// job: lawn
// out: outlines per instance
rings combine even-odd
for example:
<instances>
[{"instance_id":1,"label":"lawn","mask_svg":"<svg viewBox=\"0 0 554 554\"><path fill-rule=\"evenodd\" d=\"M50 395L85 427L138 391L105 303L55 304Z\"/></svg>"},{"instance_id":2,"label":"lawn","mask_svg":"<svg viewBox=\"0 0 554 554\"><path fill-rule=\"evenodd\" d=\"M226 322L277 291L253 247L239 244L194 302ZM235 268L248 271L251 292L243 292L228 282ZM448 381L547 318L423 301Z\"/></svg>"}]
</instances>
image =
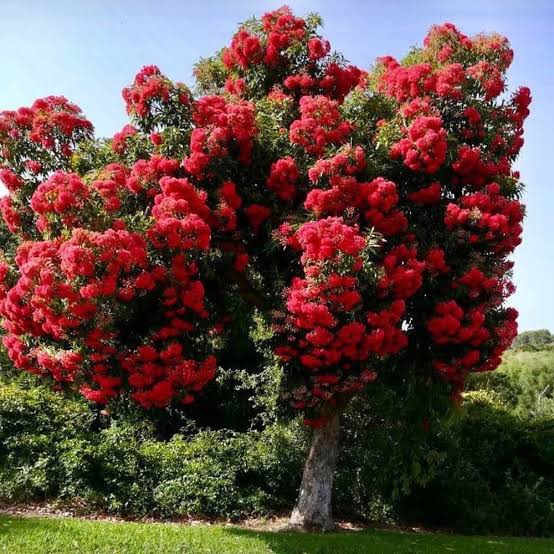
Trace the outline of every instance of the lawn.
<instances>
[{"instance_id":1,"label":"lawn","mask_svg":"<svg viewBox=\"0 0 554 554\"><path fill-rule=\"evenodd\" d=\"M554 552L554 540L495 537L480 537L425 533L418 534L376 530L334 533L322 535L251 531L233 527L198 525L119 523L57 518L27 517L17 517L0 515L0 552L15 554L76 554L161 553L165 554L178 553L211 553L216 554L235 553L318 554L353 553L398 554L433 553L494 554L498 553L537 554Z\"/></svg>"}]
</instances>

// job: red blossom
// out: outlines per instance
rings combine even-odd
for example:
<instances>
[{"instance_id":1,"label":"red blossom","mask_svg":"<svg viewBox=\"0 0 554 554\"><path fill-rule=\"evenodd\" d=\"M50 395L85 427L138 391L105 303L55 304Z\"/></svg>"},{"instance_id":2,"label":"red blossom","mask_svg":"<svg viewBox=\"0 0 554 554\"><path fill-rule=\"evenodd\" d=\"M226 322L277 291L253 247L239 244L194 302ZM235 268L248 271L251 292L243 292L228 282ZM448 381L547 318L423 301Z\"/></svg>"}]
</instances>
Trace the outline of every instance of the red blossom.
<instances>
[{"instance_id":1,"label":"red blossom","mask_svg":"<svg viewBox=\"0 0 554 554\"><path fill-rule=\"evenodd\" d=\"M404 164L413 171L418 172L424 172L428 174L432 174L438 171L446 159L447 146L446 137L446 132L443 128L441 118L435 117L420 116L414 120L407 130L407 137L394 144L391 150L391 157L394 159L403 158Z\"/></svg>"}]
</instances>

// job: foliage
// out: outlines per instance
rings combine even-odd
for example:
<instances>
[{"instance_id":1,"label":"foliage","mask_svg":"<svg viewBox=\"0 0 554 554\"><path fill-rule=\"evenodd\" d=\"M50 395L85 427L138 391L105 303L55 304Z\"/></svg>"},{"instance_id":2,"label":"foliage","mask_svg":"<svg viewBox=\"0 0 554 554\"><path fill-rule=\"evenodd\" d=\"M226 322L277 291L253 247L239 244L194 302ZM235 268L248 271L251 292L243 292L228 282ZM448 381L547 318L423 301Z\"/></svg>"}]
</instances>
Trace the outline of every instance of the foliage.
<instances>
[{"instance_id":1,"label":"foliage","mask_svg":"<svg viewBox=\"0 0 554 554\"><path fill-rule=\"evenodd\" d=\"M84 430L92 426L93 417L90 411L84 403L66 400L61 396L44 388L25 383L14 383L0 385L0 495L5 500L51 496L58 493L58 484L64 480L64 472L60 465L60 458L68 446L83 436Z\"/></svg>"},{"instance_id":2,"label":"foliage","mask_svg":"<svg viewBox=\"0 0 554 554\"><path fill-rule=\"evenodd\" d=\"M404 395L397 387L393 388L377 385L374 389L360 395L345 412L343 420L343 431L336 483L335 504L342 513L365 520L393 523L399 522L398 503L416 487L425 487L445 461L452 439L444 424L443 414L437 405L422 412L420 403L400 402Z\"/></svg>"},{"instance_id":3,"label":"foliage","mask_svg":"<svg viewBox=\"0 0 554 554\"><path fill-rule=\"evenodd\" d=\"M285 508L292 503L297 489L302 459L305 452L307 436L297 424L287 426L273 425L260 432L238 433L230 431L194 430L190 421L188 431L167 440L156 440L153 423L146 421L138 422L132 413L122 412L117 419L101 413L93 414L83 400L66 398L41 385L13 382L0 384L0 499L11 502L56 498L73 503L86 503L88 510L104 510L116 514L172 516L187 515L233 517L264 513Z\"/></svg>"},{"instance_id":4,"label":"foliage","mask_svg":"<svg viewBox=\"0 0 554 554\"><path fill-rule=\"evenodd\" d=\"M498 398L485 391L468 392L465 402L467 413L451 431L454 440L453 447L447 451L443 463L433 478L424 489L417 489L400 504L399 517L425 521L430 524L448 525L456 521L456 526L464 531L479 532L494 530L501 533L539 535L552 535L554 522L554 420L550 418L521 417L509 411Z\"/></svg>"}]
</instances>

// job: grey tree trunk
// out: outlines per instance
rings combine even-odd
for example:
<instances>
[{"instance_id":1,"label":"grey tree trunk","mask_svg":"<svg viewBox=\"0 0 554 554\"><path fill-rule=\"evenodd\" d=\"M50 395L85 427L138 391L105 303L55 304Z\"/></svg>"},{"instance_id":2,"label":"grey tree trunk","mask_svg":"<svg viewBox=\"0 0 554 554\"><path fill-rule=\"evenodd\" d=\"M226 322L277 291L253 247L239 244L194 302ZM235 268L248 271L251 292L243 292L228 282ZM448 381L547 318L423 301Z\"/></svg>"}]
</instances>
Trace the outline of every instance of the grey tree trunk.
<instances>
[{"instance_id":1,"label":"grey tree trunk","mask_svg":"<svg viewBox=\"0 0 554 554\"><path fill-rule=\"evenodd\" d=\"M297 504L290 517L289 526L295 529L304 530L326 531L334 529L332 513L332 493L334 473L336 465L338 450L340 413L337 409L335 413L331 414L326 425L313 431L311 447L305 465Z\"/></svg>"}]
</instances>

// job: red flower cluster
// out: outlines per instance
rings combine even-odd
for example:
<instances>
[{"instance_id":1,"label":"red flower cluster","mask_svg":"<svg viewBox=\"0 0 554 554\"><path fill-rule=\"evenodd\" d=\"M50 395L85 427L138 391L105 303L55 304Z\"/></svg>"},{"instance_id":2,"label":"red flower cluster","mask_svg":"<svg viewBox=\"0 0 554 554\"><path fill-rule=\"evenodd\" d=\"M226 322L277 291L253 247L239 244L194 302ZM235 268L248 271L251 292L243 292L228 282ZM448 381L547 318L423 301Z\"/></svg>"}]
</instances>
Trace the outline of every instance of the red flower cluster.
<instances>
[{"instance_id":1,"label":"red flower cluster","mask_svg":"<svg viewBox=\"0 0 554 554\"><path fill-rule=\"evenodd\" d=\"M312 37L308 42L308 56L311 61L316 61L325 57L329 53L330 49L330 44L328 40L322 39L318 37Z\"/></svg>"},{"instance_id":2,"label":"red flower cluster","mask_svg":"<svg viewBox=\"0 0 554 554\"><path fill-rule=\"evenodd\" d=\"M132 86L123 89L122 95L125 102L128 114L136 114L141 117L145 117L149 111L149 103L155 100L167 103L169 100L170 88L166 78L162 74L157 66L152 65L150 66L144 66L136 76Z\"/></svg>"},{"instance_id":3,"label":"red flower cluster","mask_svg":"<svg viewBox=\"0 0 554 554\"><path fill-rule=\"evenodd\" d=\"M426 255L425 259L426 269L433 275L444 274L448 274L451 269L446 262L445 256L445 252L442 248L434 247L429 250Z\"/></svg>"},{"instance_id":4,"label":"red flower cluster","mask_svg":"<svg viewBox=\"0 0 554 554\"><path fill-rule=\"evenodd\" d=\"M46 181L39 185L31 198L30 206L39 216L36 224L40 232L50 228L52 221L58 221L67 228L77 226L82 220L81 213L91 192L78 175L60 172L56 172Z\"/></svg>"},{"instance_id":5,"label":"red flower cluster","mask_svg":"<svg viewBox=\"0 0 554 554\"><path fill-rule=\"evenodd\" d=\"M255 35L251 34L244 29L242 29L234 35L230 48L224 50L222 57L224 63L228 69L232 69L236 65L246 70L249 66L260 62L262 57L262 47L260 39Z\"/></svg>"},{"instance_id":6,"label":"red flower cluster","mask_svg":"<svg viewBox=\"0 0 554 554\"><path fill-rule=\"evenodd\" d=\"M407 196L408 199L415 204L427 205L428 204L434 204L439 203L442 195L442 188L439 182L434 182L429 185L422 188L416 191L409 193Z\"/></svg>"},{"instance_id":7,"label":"red flower cluster","mask_svg":"<svg viewBox=\"0 0 554 554\"><path fill-rule=\"evenodd\" d=\"M91 188L95 190L101 199L106 212L111 213L115 212L121 208L127 192L127 182L128 170L123 165L113 163L106 166L92 183Z\"/></svg>"},{"instance_id":8,"label":"red flower cluster","mask_svg":"<svg viewBox=\"0 0 554 554\"><path fill-rule=\"evenodd\" d=\"M443 164L446 158L447 147L446 136L446 131L443 129L441 117L434 117L420 116L414 120L407 130L407 137L394 144L391 150L391 157L394 159L403 158L404 164L413 171L420 171L429 174L437 172Z\"/></svg>"},{"instance_id":9,"label":"red flower cluster","mask_svg":"<svg viewBox=\"0 0 554 554\"><path fill-rule=\"evenodd\" d=\"M359 199L362 189L355 176L362 171L366 166L365 154L362 148L345 146L336 155L329 158L321 158L308 171L309 180L313 183L323 184L328 183L329 188L325 189L320 188L312 189L308 194L303 206L317 215L326 214L333 214L338 215L360 203Z\"/></svg>"},{"instance_id":10,"label":"red flower cluster","mask_svg":"<svg viewBox=\"0 0 554 554\"><path fill-rule=\"evenodd\" d=\"M379 85L379 89L387 95L395 98L400 102L430 93L434 90L436 82L431 65L427 63L417 64L409 66L401 66L393 57L387 56L379 59L384 70L380 78Z\"/></svg>"},{"instance_id":11,"label":"red flower cluster","mask_svg":"<svg viewBox=\"0 0 554 554\"><path fill-rule=\"evenodd\" d=\"M342 218L331 217L324 219L303 224L297 233L297 239L303 252L301 260L305 266L324 261L329 261L339 265L347 257L353 261L355 267L359 268L359 257L365 245L365 241L356 229L344 224Z\"/></svg>"},{"instance_id":12,"label":"red flower cluster","mask_svg":"<svg viewBox=\"0 0 554 554\"><path fill-rule=\"evenodd\" d=\"M66 155L70 155L69 143L64 140L78 133L92 131L92 124L82 116L80 108L68 101L64 97L50 96L45 98L37 100L30 108L31 113L30 138L34 142L39 143L45 148L53 148L56 141L61 141L66 148L61 151Z\"/></svg>"},{"instance_id":13,"label":"red flower cluster","mask_svg":"<svg viewBox=\"0 0 554 554\"><path fill-rule=\"evenodd\" d=\"M516 200L509 200L500 193L500 187L495 183L488 185L486 191L460 197L457 204L451 203L447 205L444 221L447 229L452 230L457 229L465 231L459 237L475 245L480 245L498 254L509 253L521 242L522 224L524 212L520 203Z\"/></svg>"},{"instance_id":14,"label":"red flower cluster","mask_svg":"<svg viewBox=\"0 0 554 554\"><path fill-rule=\"evenodd\" d=\"M244 164L250 163L254 137L256 133L254 117L254 107L250 102L242 101L232 103L219 96L207 96L195 103L193 119L196 127L192 133L190 147L191 154L183 160L183 164L186 170L195 177L201 177L212 160L233 156L240 162Z\"/></svg>"},{"instance_id":15,"label":"red flower cluster","mask_svg":"<svg viewBox=\"0 0 554 554\"><path fill-rule=\"evenodd\" d=\"M334 62L330 62L325 67L320 77L315 77L307 73L300 73L289 75L283 82L284 87L292 91L297 91L304 95L312 95L323 94L327 97L342 102L351 90L363 83L363 78L367 75L354 65L343 67Z\"/></svg>"},{"instance_id":16,"label":"red flower cluster","mask_svg":"<svg viewBox=\"0 0 554 554\"><path fill-rule=\"evenodd\" d=\"M262 225L268 218L271 214L272 210L265 206L257 204L252 204L244 209L244 212L247 218L250 225L253 229L255 233L258 233Z\"/></svg>"},{"instance_id":17,"label":"red flower cluster","mask_svg":"<svg viewBox=\"0 0 554 554\"><path fill-rule=\"evenodd\" d=\"M372 329L370 334L371 338L371 352L380 356L395 354L408 346L408 336L399 327L405 312L405 302L402 300L396 300L391 303L390 307L377 312L369 312L367 316L367 321Z\"/></svg>"},{"instance_id":18,"label":"red flower cluster","mask_svg":"<svg viewBox=\"0 0 554 554\"><path fill-rule=\"evenodd\" d=\"M469 185L475 188L481 188L491 177L496 174L496 168L494 164L487 164L482 161L482 155L479 148L471 148L467 146L463 146L459 149L457 158L452 166L455 173L454 181L464 185Z\"/></svg>"},{"instance_id":19,"label":"red flower cluster","mask_svg":"<svg viewBox=\"0 0 554 554\"><path fill-rule=\"evenodd\" d=\"M337 102L329 99L324 96L303 96L299 102L301 118L295 121L291 125L289 134L291 142L304 148L310 155L317 156L322 155L328 145L339 145L345 142L352 130L352 124L341 119Z\"/></svg>"},{"instance_id":20,"label":"red flower cluster","mask_svg":"<svg viewBox=\"0 0 554 554\"><path fill-rule=\"evenodd\" d=\"M154 246L159 249L165 248L182 252L187 252L191 250L206 250L210 247L211 229L209 223L211 219L211 212L206 203L206 194L195 189L187 179L179 179L168 177L163 177L160 182L162 192L155 197L152 212L155 223L148 231L148 236Z\"/></svg>"},{"instance_id":21,"label":"red flower cluster","mask_svg":"<svg viewBox=\"0 0 554 554\"><path fill-rule=\"evenodd\" d=\"M481 294L492 290L498 287L499 282L497 278L493 277L487 278L485 274L477 267L473 266L465 273L454 282L452 287L456 288L461 285L461 286L466 287L469 292L469 296L472 298L476 298Z\"/></svg>"},{"instance_id":22,"label":"red flower cluster","mask_svg":"<svg viewBox=\"0 0 554 554\"><path fill-rule=\"evenodd\" d=\"M178 399L182 404L189 404L194 401L194 394L200 390L215 377L216 369L216 360L213 355L200 362L186 358L180 343L171 341L161 352L151 345L144 345L139 347L136 352L121 356L121 367L129 373L128 382L133 389L132 398L143 407L164 407L171 403L174 399Z\"/></svg>"},{"instance_id":23,"label":"red flower cluster","mask_svg":"<svg viewBox=\"0 0 554 554\"><path fill-rule=\"evenodd\" d=\"M10 196L7 196L0 198L0 210L2 217L6 224L10 232L17 233L21 231L21 218L20 211L14 205Z\"/></svg>"},{"instance_id":24,"label":"red flower cluster","mask_svg":"<svg viewBox=\"0 0 554 554\"><path fill-rule=\"evenodd\" d=\"M435 75L436 77L435 90L438 96L451 98L455 100L460 100L464 96L461 90L461 86L464 82L465 78L465 71L463 67L460 63L454 63L445 66L438 71Z\"/></svg>"},{"instance_id":25,"label":"red flower cluster","mask_svg":"<svg viewBox=\"0 0 554 554\"><path fill-rule=\"evenodd\" d=\"M18 367L43 375L49 375L58 381L72 381L77 372L91 371L93 386L86 385L81 391L90 399L104 403L117 393L123 379L114 372L118 367L130 374L129 381L133 397L145 407L166 405L185 390L188 398L214 376L216 359L209 357L201 364L185 358L180 345L169 347L158 355L165 363L154 369L131 352L126 354L126 344L119 344L120 334L114 321L119 303L127 304L159 287L161 303L159 307L167 321L152 335L157 342L170 341L194 328L189 320L191 316L205 318L204 293L201 282L194 278L196 266L187 262L181 253L171 257L171 272L153 263L147 251L147 243L142 235L124 230L109 230L101 234L75 228L70 239L25 244L19 251L17 261L21 277L2 302L1 309L8 335L4 341ZM31 346L17 337L27 334L37 337L46 337L61 342L83 336L82 350L71 355L63 350L55 354Z\"/></svg>"},{"instance_id":26,"label":"red flower cluster","mask_svg":"<svg viewBox=\"0 0 554 554\"><path fill-rule=\"evenodd\" d=\"M177 160L165 158L161 156L152 155L149 160L138 160L132 167L125 183L127 188L135 194L142 193L146 193L147 196L152 197L156 196L160 190L159 180L165 176L172 176L178 171L180 164Z\"/></svg>"},{"instance_id":27,"label":"red flower cluster","mask_svg":"<svg viewBox=\"0 0 554 554\"><path fill-rule=\"evenodd\" d=\"M274 192L281 199L285 201L292 200L296 194L296 184L300 175L294 158L289 156L274 162L271 166L270 173L267 180L267 187Z\"/></svg>"},{"instance_id":28,"label":"red flower cluster","mask_svg":"<svg viewBox=\"0 0 554 554\"><path fill-rule=\"evenodd\" d=\"M474 309L467 313L453 300L441 303L435 306L434 316L427 322L427 327L434 341L438 344L459 343L468 344L471 346L478 346L488 339L490 335L488 330L483 326L485 319L482 309L479 307Z\"/></svg>"},{"instance_id":29,"label":"red flower cluster","mask_svg":"<svg viewBox=\"0 0 554 554\"><path fill-rule=\"evenodd\" d=\"M269 66L275 66L283 63L283 54L290 46L304 38L306 34L306 22L301 18L294 16L289 8L285 6L267 14L262 17L263 29L267 36L267 43L264 56L264 62Z\"/></svg>"},{"instance_id":30,"label":"red flower cluster","mask_svg":"<svg viewBox=\"0 0 554 554\"><path fill-rule=\"evenodd\" d=\"M359 146L353 147L349 146L345 146L335 155L329 158L321 158L316 161L315 165L308 170L308 175L309 179L312 183L316 183L325 177L330 180L334 175L343 175L352 176L364 170L367 165L364 150Z\"/></svg>"},{"instance_id":31,"label":"red flower cluster","mask_svg":"<svg viewBox=\"0 0 554 554\"><path fill-rule=\"evenodd\" d=\"M121 131L117 132L113 137L111 145L113 151L117 154L121 154L125 153L127 146L127 139L137 134L137 129L132 125L126 124Z\"/></svg>"},{"instance_id":32,"label":"red flower cluster","mask_svg":"<svg viewBox=\"0 0 554 554\"><path fill-rule=\"evenodd\" d=\"M75 143L86 138L90 138L93 128L92 124L84 117L79 107L72 103L62 96L49 96L35 101L30 108L21 108L16 111L4 111L0 113L0 140L2 144L2 157L11 162L37 155L37 146L52 153L57 157L68 158L72 154ZM43 165L31 157L31 170L41 170Z\"/></svg>"},{"instance_id":33,"label":"red flower cluster","mask_svg":"<svg viewBox=\"0 0 554 554\"><path fill-rule=\"evenodd\" d=\"M287 315L284 324L289 341L276 347L275 352L287 363L297 362L308 374L307 384L292 391L293 405L299 408L315 406L324 401L333 402L336 394L354 394L375 378L376 374L366 367L371 356L384 356L396 353L407 346L407 335L398 327L405 312L405 303L401 300L394 300L388 307L376 312L369 312L364 316L360 309L363 301L358 276L363 267L362 255L366 242L356 228L348 226L339 218L328 218L304 224L295 235L302 252L301 260L306 278L295 278L286 294ZM348 315L357 312L362 318L350 321ZM340 269L340 274L335 272L336 268Z\"/></svg>"},{"instance_id":34,"label":"red flower cluster","mask_svg":"<svg viewBox=\"0 0 554 554\"><path fill-rule=\"evenodd\" d=\"M486 60L483 60L467 69L467 74L475 79L481 86L485 94L485 100L490 100L500 95L504 89L504 81L498 68Z\"/></svg>"},{"instance_id":35,"label":"red flower cluster","mask_svg":"<svg viewBox=\"0 0 554 554\"><path fill-rule=\"evenodd\" d=\"M286 294L287 315L284 326L294 329L294 335L289 335L289 343L278 346L275 351L282 359L289 362L295 360L309 373L308 386L301 387L293 391L293 404L298 408L313 406L324 400L331 400L336 393L352 393L362 388L366 382L373 380L375 376L371 371L362 368L352 372L352 364L364 363L375 346L375 340L363 322L345 322L345 315L358 307L362 301L357 275L362 266L361 256L366 242L356 229L347 225L339 218L327 218L317 221L305 223L297 232L297 239L302 251L301 261L306 275L305 279L295 278ZM342 273L336 273L332 268L340 268Z\"/></svg>"},{"instance_id":36,"label":"red flower cluster","mask_svg":"<svg viewBox=\"0 0 554 554\"><path fill-rule=\"evenodd\" d=\"M415 247L408 247L404 243L391 249L389 253L384 257L383 263L384 275L378 281L377 286L382 297L391 295L396 299L407 299L414 295L422 285L423 281L423 272L425 268L425 263L417 260L417 251Z\"/></svg>"},{"instance_id":37,"label":"red flower cluster","mask_svg":"<svg viewBox=\"0 0 554 554\"><path fill-rule=\"evenodd\" d=\"M386 237L393 236L406 230L408 226L408 221L403 212L395 208L399 201L396 184L381 177L379 177L369 183L361 183L358 199L358 204L368 224Z\"/></svg>"},{"instance_id":38,"label":"red flower cluster","mask_svg":"<svg viewBox=\"0 0 554 554\"><path fill-rule=\"evenodd\" d=\"M0 179L7 189L11 192L15 192L23 186L24 182L18 175L7 167L0 169Z\"/></svg>"}]
</instances>

